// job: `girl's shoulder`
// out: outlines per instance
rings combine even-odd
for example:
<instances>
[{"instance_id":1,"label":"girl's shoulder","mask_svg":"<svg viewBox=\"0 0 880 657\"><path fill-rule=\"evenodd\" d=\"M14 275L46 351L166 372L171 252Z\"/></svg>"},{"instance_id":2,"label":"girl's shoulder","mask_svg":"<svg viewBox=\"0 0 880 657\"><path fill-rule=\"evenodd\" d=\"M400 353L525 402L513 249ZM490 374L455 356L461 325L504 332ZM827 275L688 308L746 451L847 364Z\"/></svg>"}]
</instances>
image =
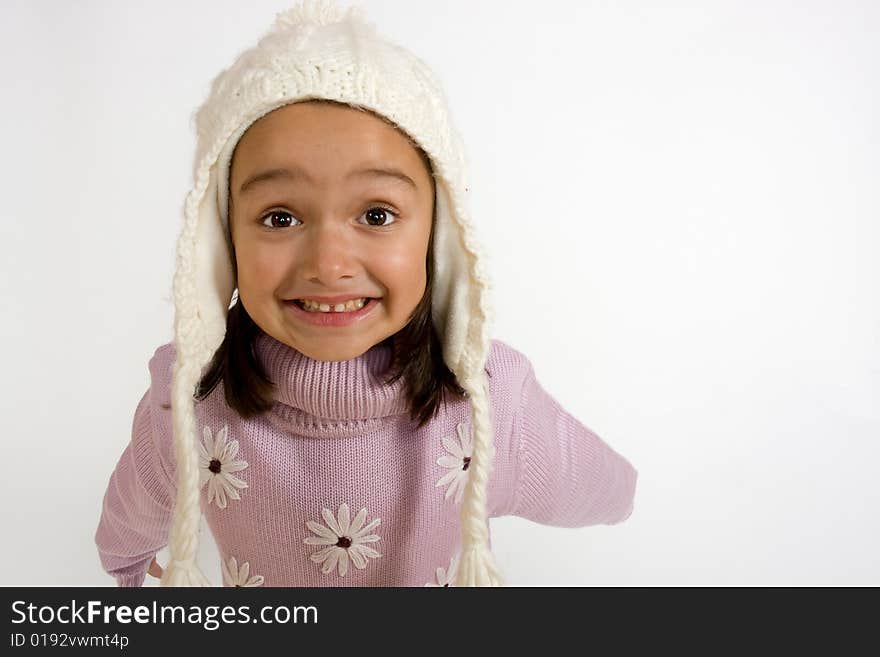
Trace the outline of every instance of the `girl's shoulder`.
<instances>
[{"instance_id":1,"label":"girl's shoulder","mask_svg":"<svg viewBox=\"0 0 880 657\"><path fill-rule=\"evenodd\" d=\"M532 368L532 364L525 354L507 342L493 338L490 342L490 348L485 367L489 375L492 388L502 387L511 390L520 390L527 375Z\"/></svg>"},{"instance_id":2,"label":"girl's shoulder","mask_svg":"<svg viewBox=\"0 0 880 657\"><path fill-rule=\"evenodd\" d=\"M172 375L176 352L173 341L157 347L149 362L149 369L151 381L151 395L153 403L161 409L170 409Z\"/></svg>"},{"instance_id":3,"label":"girl's shoulder","mask_svg":"<svg viewBox=\"0 0 880 657\"><path fill-rule=\"evenodd\" d=\"M135 411L134 426L147 430L154 449L156 468L161 475L168 490L175 490L176 473L172 426L171 395L172 370L176 352L172 343L167 343L157 348L149 361L150 386Z\"/></svg>"}]
</instances>

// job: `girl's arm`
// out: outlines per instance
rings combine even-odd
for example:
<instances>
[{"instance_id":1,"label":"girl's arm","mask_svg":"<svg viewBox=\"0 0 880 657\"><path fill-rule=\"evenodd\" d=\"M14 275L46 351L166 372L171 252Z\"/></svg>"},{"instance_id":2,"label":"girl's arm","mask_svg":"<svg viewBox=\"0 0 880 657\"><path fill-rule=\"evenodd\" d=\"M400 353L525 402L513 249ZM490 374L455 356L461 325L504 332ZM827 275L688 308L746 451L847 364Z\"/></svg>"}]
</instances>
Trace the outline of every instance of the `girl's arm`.
<instances>
[{"instance_id":1,"label":"girl's arm","mask_svg":"<svg viewBox=\"0 0 880 657\"><path fill-rule=\"evenodd\" d=\"M154 442L150 389L140 400L134 415L131 440L124 450L111 476L103 501L102 511L95 537L101 563L105 571L115 577L119 587L142 587L147 569L157 552L167 545L171 522L173 497L167 472L160 462L159 452Z\"/></svg>"},{"instance_id":2,"label":"girl's arm","mask_svg":"<svg viewBox=\"0 0 880 657\"><path fill-rule=\"evenodd\" d=\"M591 430L566 411L538 382L531 363L527 365L518 414L514 419L514 436L517 453L517 480L512 514L546 525L565 527L579 527L600 524L617 524L627 519L632 514L638 472L628 460L614 450Z\"/></svg>"}]
</instances>

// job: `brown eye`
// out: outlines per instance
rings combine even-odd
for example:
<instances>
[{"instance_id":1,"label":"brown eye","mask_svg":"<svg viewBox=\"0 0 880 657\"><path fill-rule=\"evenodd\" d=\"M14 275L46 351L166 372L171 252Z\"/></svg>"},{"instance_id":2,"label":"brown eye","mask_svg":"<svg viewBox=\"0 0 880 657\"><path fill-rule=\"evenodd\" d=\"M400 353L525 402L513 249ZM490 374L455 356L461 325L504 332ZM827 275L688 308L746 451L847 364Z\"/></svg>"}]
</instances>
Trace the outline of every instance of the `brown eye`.
<instances>
[{"instance_id":1,"label":"brown eye","mask_svg":"<svg viewBox=\"0 0 880 657\"><path fill-rule=\"evenodd\" d=\"M269 228L280 228L289 227L294 216L285 210L272 210L261 217L261 224ZM270 221L271 225L266 224L267 219Z\"/></svg>"},{"instance_id":2,"label":"brown eye","mask_svg":"<svg viewBox=\"0 0 880 657\"><path fill-rule=\"evenodd\" d=\"M389 226L397 220L397 213L390 209L382 206L376 206L367 210L362 216L366 217L368 225L379 227L384 227ZM384 222L389 218L388 214L395 218L388 223Z\"/></svg>"}]
</instances>

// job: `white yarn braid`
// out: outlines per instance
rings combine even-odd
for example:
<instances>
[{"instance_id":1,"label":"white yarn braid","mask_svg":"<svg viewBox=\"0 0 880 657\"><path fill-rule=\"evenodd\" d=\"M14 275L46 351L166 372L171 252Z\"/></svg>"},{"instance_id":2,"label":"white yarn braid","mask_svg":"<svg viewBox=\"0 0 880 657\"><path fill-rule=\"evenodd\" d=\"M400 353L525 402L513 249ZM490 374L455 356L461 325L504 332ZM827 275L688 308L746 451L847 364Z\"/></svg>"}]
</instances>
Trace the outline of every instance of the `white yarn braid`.
<instances>
[{"instance_id":1,"label":"white yarn braid","mask_svg":"<svg viewBox=\"0 0 880 657\"><path fill-rule=\"evenodd\" d=\"M474 445L461 508L462 549L455 586L504 586L504 579L488 544L488 486L495 450L491 441L492 431L490 422L487 392L482 383L470 378L462 382L470 397L473 419Z\"/></svg>"},{"instance_id":2,"label":"white yarn braid","mask_svg":"<svg viewBox=\"0 0 880 657\"><path fill-rule=\"evenodd\" d=\"M209 163L205 162L199 169L196 185L186 199L184 226L178 241L176 269L174 280L176 358L173 369L171 392L174 444L177 467L177 488L169 540L170 558L160 581L160 586L212 586L196 563L201 515L198 459L196 445L197 433L195 416L194 395L204 365L211 357L211 351L204 341L195 288L195 267L194 258L197 222L199 218L198 207L209 181Z\"/></svg>"},{"instance_id":3,"label":"white yarn braid","mask_svg":"<svg viewBox=\"0 0 880 657\"><path fill-rule=\"evenodd\" d=\"M469 302L469 318L461 384L468 394L472 411L473 449L460 513L461 531L461 553L455 586L505 586L504 578L489 546L488 501L489 483L495 456L494 433L490 416L489 388L484 369L490 343L491 311L491 281L485 266L485 256L474 225L469 219L463 197L468 163L463 157L455 171L442 166L444 176L454 183L449 186L452 215L457 221L463 249L467 256L467 268L472 286ZM461 144L457 153L465 153Z\"/></svg>"}]
</instances>

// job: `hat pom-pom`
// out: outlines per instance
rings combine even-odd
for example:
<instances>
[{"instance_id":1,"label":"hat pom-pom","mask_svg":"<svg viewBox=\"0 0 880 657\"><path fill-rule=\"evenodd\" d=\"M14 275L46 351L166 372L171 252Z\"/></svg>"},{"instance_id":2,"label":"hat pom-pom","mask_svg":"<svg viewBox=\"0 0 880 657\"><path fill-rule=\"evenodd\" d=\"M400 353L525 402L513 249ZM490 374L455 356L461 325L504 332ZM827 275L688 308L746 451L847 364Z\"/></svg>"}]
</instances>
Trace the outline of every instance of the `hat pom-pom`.
<instances>
[{"instance_id":1,"label":"hat pom-pom","mask_svg":"<svg viewBox=\"0 0 880 657\"><path fill-rule=\"evenodd\" d=\"M486 544L477 544L463 550L460 558L456 587L474 587L505 586L503 577L495 561L495 557Z\"/></svg>"},{"instance_id":2,"label":"hat pom-pom","mask_svg":"<svg viewBox=\"0 0 880 657\"><path fill-rule=\"evenodd\" d=\"M339 22L347 16L360 16L363 10L356 5L347 10L340 7L330 0L302 0L294 6L275 15L274 29L280 29L299 26L307 24L318 25L326 25Z\"/></svg>"},{"instance_id":3,"label":"hat pom-pom","mask_svg":"<svg viewBox=\"0 0 880 657\"><path fill-rule=\"evenodd\" d=\"M211 587L212 585L194 562L187 563L178 561L171 560L165 567L160 583L160 587Z\"/></svg>"}]
</instances>

